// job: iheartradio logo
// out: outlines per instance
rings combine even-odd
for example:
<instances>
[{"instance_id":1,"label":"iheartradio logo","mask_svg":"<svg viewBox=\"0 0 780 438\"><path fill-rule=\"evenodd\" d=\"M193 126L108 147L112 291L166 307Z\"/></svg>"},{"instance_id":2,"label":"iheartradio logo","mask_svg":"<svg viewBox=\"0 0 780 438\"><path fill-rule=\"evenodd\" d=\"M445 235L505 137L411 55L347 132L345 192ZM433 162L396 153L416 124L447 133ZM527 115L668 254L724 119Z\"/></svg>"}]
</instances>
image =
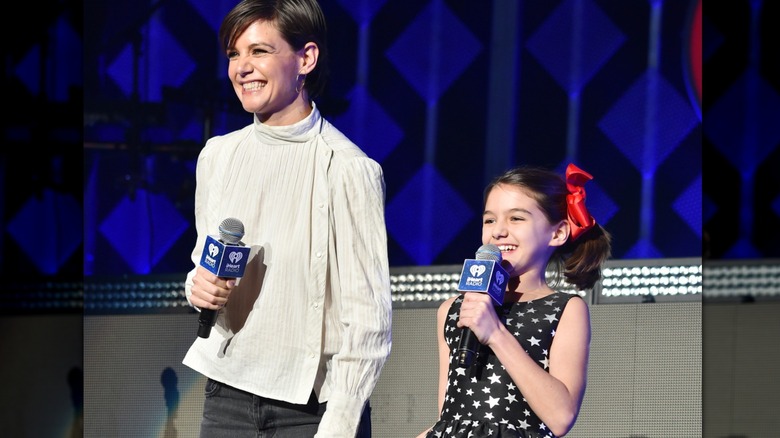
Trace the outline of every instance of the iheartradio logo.
<instances>
[{"instance_id":1,"label":"iheartradio logo","mask_svg":"<svg viewBox=\"0 0 780 438\"><path fill-rule=\"evenodd\" d=\"M470 274L474 277L478 277L482 275L486 270L486 267L483 265L472 265L469 270Z\"/></svg>"},{"instance_id":2,"label":"iheartradio logo","mask_svg":"<svg viewBox=\"0 0 780 438\"><path fill-rule=\"evenodd\" d=\"M210 243L208 247L208 251L210 256L212 257L216 257L220 250L218 246L213 243Z\"/></svg>"},{"instance_id":3,"label":"iheartradio logo","mask_svg":"<svg viewBox=\"0 0 780 438\"><path fill-rule=\"evenodd\" d=\"M233 251L228 254L228 259L234 264L238 264L238 263L241 259L242 261L243 255L241 252L237 251Z\"/></svg>"}]
</instances>

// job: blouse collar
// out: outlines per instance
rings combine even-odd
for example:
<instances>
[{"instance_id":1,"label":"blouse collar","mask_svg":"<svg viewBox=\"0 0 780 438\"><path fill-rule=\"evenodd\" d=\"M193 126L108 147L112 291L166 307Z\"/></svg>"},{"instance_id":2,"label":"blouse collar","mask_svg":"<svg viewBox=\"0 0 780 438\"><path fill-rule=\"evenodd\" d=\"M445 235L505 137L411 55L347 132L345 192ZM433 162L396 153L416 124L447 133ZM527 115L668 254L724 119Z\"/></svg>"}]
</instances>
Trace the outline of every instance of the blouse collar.
<instances>
[{"instance_id":1,"label":"blouse collar","mask_svg":"<svg viewBox=\"0 0 780 438\"><path fill-rule=\"evenodd\" d=\"M254 115L254 129L258 136L262 139L274 141L279 141L299 143L304 143L311 140L320 133L322 118L315 103L312 100L312 110L308 116L298 122L290 125L280 126L272 126L264 124L258 120L257 115Z\"/></svg>"}]
</instances>

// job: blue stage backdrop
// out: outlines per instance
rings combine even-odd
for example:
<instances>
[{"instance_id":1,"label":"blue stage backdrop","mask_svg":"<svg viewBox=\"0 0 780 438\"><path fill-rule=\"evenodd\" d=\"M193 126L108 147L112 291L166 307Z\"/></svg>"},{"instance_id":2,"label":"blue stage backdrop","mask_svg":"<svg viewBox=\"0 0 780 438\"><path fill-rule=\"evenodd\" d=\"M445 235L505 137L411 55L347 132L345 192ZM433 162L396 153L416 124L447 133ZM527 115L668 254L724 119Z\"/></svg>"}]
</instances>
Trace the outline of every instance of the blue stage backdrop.
<instances>
[{"instance_id":1,"label":"blue stage backdrop","mask_svg":"<svg viewBox=\"0 0 780 438\"><path fill-rule=\"evenodd\" d=\"M563 169L571 161L596 176L587 189L592 213L614 234L616 258L684 257L701 255L701 118L688 53L697 2L629 2L574 0L549 2L373 1L322 1L329 23L332 78L328 95L317 102L325 115L384 166L387 185L387 222L392 266L459 263L479 246L482 191L488 179L514 164L531 163ZM168 0L139 7L138 1L101 2L86 8L85 259L85 274L153 273L188 270L195 236L192 224L193 173L196 157L207 137L228 132L251 122L228 85L225 58L217 43L218 24L234 1Z\"/></svg>"},{"instance_id":2,"label":"blue stage backdrop","mask_svg":"<svg viewBox=\"0 0 780 438\"><path fill-rule=\"evenodd\" d=\"M701 256L703 237L709 232L713 257L778 256L776 241L756 239L780 220L777 177L779 125L768 116L778 108L777 73L761 55L733 57L733 51L759 46L745 34L762 36L764 10L777 7L768 2L730 2L729 21L702 19L701 1L629 1L590 0L465 2L461 1L322 0L330 29L331 79L327 94L317 101L324 114L383 166L387 184L387 222L392 266L451 264L472 256L479 244L482 190L489 179L514 164L539 164L563 170L570 161L596 176L587 188L590 210L614 236L614 257L624 259ZM44 11L50 31L18 43L6 60L7 92L44 104L39 115L6 129L6 140L46 164L31 171L4 156L3 260L49 276L82 269L85 276L183 272L191 268L189 256L195 237L193 222L194 164L207 137L225 133L251 122L228 85L226 60L217 43L216 29L234 0L85 1L83 16L58 10ZM79 105L83 86L83 170L74 177L73 156L63 151L82 139L65 129L58 129L57 105ZM713 63L724 69L703 103L701 91L702 66ZM703 184L702 147L720 169ZM701 123L702 113L712 114L706 131ZM61 183L76 180L83 188ZM756 195L767 184L772 191Z\"/></svg>"}]
</instances>

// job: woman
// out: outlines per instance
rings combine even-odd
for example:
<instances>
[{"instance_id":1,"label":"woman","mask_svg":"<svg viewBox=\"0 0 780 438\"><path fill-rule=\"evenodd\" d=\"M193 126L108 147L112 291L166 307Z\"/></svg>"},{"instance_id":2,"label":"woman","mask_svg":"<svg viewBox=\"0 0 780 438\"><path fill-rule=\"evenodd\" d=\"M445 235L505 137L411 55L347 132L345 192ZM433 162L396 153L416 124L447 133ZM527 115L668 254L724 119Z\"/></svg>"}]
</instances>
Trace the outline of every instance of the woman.
<instances>
[{"instance_id":1,"label":"woman","mask_svg":"<svg viewBox=\"0 0 780 438\"><path fill-rule=\"evenodd\" d=\"M391 348L391 299L384 210L385 186L381 167L321 116L313 99L325 84L326 21L316 0L243 0L223 20L219 33L229 61L228 74L243 109L253 114L254 122L242 129L209 139L199 156L196 173L195 215L198 239L191 256L196 267L187 275L186 292L190 304L199 309L221 309L213 331L207 338L197 338L182 362L207 377L201 437L370 437L369 398ZM250 260L240 281L217 277L198 265L207 234L215 233L224 217L239 219L246 229L243 239L251 247Z\"/></svg>"}]
</instances>

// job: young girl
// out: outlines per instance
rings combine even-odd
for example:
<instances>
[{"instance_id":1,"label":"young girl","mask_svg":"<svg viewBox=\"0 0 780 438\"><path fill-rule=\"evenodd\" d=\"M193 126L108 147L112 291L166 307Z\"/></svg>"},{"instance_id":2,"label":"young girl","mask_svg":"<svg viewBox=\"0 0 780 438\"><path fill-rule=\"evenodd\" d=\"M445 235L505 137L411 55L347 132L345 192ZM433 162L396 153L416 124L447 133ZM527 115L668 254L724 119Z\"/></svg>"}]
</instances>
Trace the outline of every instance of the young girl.
<instances>
[{"instance_id":1,"label":"young girl","mask_svg":"<svg viewBox=\"0 0 780 438\"><path fill-rule=\"evenodd\" d=\"M492 181L485 190L482 243L496 245L501 251L504 266L511 277L501 307L494 306L488 294L468 292L446 300L437 311L440 373L439 378L439 419L432 427L418 437L560 437L569 432L576 421L585 392L590 338L590 322L587 304L580 296L555 290L563 279L580 290L591 288L600 279L602 264L611 254L611 236L587 212L583 185L593 177L570 163L566 171L566 180L548 170L529 167L514 168ZM467 326L483 345L474 363L467 368L459 365L454 354L462 332ZM545 273L548 268L555 275L548 281Z\"/></svg>"}]
</instances>

